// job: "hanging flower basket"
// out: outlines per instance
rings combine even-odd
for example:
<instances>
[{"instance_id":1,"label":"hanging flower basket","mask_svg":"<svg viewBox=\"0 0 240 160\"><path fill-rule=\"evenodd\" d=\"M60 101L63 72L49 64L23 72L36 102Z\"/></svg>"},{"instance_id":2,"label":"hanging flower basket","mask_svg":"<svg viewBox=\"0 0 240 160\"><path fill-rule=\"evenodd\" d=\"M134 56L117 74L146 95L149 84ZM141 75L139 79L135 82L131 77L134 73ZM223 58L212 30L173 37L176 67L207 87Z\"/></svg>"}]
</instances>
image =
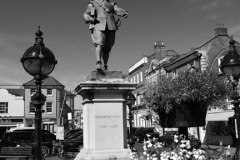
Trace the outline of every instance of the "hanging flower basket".
<instances>
[{"instance_id":1,"label":"hanging flower basket","mask_svg":"<svg viewBox=\"0 0 240 160\"><path fill-rule=\"evenodd\" d=\"M197 102L184 102L180 104L176 104L176 106L171 109L168 113L163 109L162 108L159 112L160 120L161 127L169 128L188 127L192 127L203 126L205 125L205 121L207 110L207 106L204 106L204 105Z\"/></svg>"},{"instance_id":2,"label":"hanging flower basket","mask_svg":"<svg viewBox=\"0 0 240 160\"><path fill-rule=\"evenodd\" d=\"M177 76L173 77L166 75L159 75L156 82L147 82L145 85L145 92L143 98L144 103L146 107L150 109L159 115L159 121L162 127L168 127L166 128L175 127L191 127L204 126L206 117L207 109L213 107L225 107L223 105L230 94L232 89L231 85L223 77L219 77L218 73L210 70L206 70L202 72L191 72L187 71L183 72L179 72Z\"/></svg>"}]
</instances>

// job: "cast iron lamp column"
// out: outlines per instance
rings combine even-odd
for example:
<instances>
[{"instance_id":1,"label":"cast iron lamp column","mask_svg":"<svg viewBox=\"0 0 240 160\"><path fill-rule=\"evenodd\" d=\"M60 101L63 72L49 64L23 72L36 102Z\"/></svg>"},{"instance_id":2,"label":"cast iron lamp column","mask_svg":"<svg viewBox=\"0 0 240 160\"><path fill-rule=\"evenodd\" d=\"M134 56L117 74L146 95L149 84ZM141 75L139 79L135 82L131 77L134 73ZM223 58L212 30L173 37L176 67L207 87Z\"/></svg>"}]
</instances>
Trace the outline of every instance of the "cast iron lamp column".
<instances>
[{"instance_id":1,"label":"cast iron lamp column","mask_svg":"<svg viewBox=\"0 0 240 160\"><path fill-rule=\"evenodd\" d=\"M128 104L129 111L128 116L129 114L129 132L128 143L130 147L131 151L133 151L133 147L135 143L134 138L132 134L132 125L133 115L131 110L132 104L133 106L136 100L135 96L129 91L127 94L126 101L127 106Z\"/></svg>"},{"instance_id":2,"label":"cast iron lamp column","mask_svg":"<svg viewBox=\"0 0 240 160\"><path fill-rule=\"evenodd\" d=\"M229 52L223 58L220 68L221 70L225 75L232 76L233 80L232 82L233 88L233 92L232 99L235 100L231 103L234 105L235 128L237 141L236 147L237 145L236 151L233 157L233 160L239 160L240 158L239 154L240 146L240 111L239 106L240 102L239 99L240 97L238 93L237 86L239 81L240 73L240 56L237 52L236 49L235 42L236 41L232 40L228 43L230 44L229 48Z\"/></svg>"},{"instance_id":3,"label":"cast iron lamp column","mask_svg":"<svg viewBox=\"0 0 240 160\"><path fill-rule=\"evenodd\" d=\"M42 134L41 130L42 120L42 107L46 101L46 97L42 94L41 90L42 80L48 76L54 69L57 62L53 53L47 48L45 46L43 42L43 38L41 37L43 34L40 30L40 26L38 26L38 30L35 35L36 35L35 42L34 46L33 46L26 50L26 51L21 59L21 62L26 72L34 77L36 85L36 92L31 98L31 102L35 107L35 127L34 150L33 159L36 160L42 160L42 154L41 150L42 142Z\"/></svg>"}]
</instances>

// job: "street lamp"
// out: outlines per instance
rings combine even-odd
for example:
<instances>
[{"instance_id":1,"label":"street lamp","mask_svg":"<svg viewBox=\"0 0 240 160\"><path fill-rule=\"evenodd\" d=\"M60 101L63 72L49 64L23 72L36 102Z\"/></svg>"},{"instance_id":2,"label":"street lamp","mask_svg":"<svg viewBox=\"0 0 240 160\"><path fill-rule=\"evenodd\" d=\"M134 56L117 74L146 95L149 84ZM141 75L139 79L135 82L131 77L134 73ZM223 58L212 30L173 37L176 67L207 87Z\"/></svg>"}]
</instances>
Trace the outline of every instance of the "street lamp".
<instances>
[{"instance_id":1,"label":"street lamp","mask_svg":"<svg viewBox=\"0 0 240 160\"><path fill-rule=\"evenodd\" d=\"M128 116L129 114L129 132L128 143L130 147L130 148L133 152L133 147L135 143L134 138L132 134L132 125L133 115L131 111L131 108L133 104L134 106L136 99L135 97L131 92L130 90L127 94L126 99L126 104L128 105L129 111Z\"/></svg>"},{"instance_id":2,"label":"street lamp","mask_svg":"<svg viewBox=\"0 0 240 160\"><path fill-rule=\"evenodd\" d=\"M237 86L239 81L240 71L240 56L237 52L236 49L235 42L233 39L228 43L230 44L229 48L229 52L223 58L220 68L222 72L226 75L234 77L233 78L233 83L232 81L233 89L233 93L232 97L233 101L232 103L234 106L235 127L236 131L237 145L236 151L233 157L233 160L239 160L240 158L239 154L240 146L240 111L239 106L240 102L239 99L240 97L237 90Z\"/></svg>"},{"instance_id":3,"label":"street lamp","mask_svg":"<svg viewBox=\"0 0 240 160\"><path fill-rule=\"evenodd\" d=\"M43 34L40 30L40 26L38 26L38 30L36 33L35 43L33 46L26 50L26 51L21 59L21 62L26 72L34 77L36 85L36 92L31 98L31 102L35 107L35 136L34 155L33 159L36 160L41 160L42 158L41 146L42 140L41 123L42 125L42 109L41 109L44 104L46 100L46 97L42 94L41 90L42 80L53 71L57 62L53 53L47 48L45 46L43 42L43 38L41 37Z\"/></svg>"}]
</instances>

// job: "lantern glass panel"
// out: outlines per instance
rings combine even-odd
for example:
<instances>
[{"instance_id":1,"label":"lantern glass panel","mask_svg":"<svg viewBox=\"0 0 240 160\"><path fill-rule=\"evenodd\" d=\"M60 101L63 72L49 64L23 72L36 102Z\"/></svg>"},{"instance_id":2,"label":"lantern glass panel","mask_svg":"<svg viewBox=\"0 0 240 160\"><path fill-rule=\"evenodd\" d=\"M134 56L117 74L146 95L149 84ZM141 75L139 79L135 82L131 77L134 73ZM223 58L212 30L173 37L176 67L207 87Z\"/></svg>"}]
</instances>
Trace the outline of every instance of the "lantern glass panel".
<instances>
[{"instance_id":1,"label":"lantern glass panel","mask_svg":"<svg viewBox=\"0 0 240 160\"><path fill-rule=\"evenodd\" d=\"M223 70L224 74L228 75L232 75L234 78L238 78L240 74L240 66L227 66L223 68Z\"/></svg>"},{"instance_id":2,"label":"lantern glass panel","mask_svg":"<svg viewBox=\"0 0 240 160\"><path fill-rule=\"evenodd\" d=\"M28 73L33 76L36 75L38 75L40 72L41 64L40 59L27 59L29 60L25 60L23 64L23 66L27 73Z\"/></svg>"},{"instance_id":3,"label":"lantern glass panel","mask_svg":"<svg viewBox=\"0 0 240 160\"><path fill-rule=\"evenodd\" d=\"M50 63L45 59L42 59L42 63L41 74L44 75L49 75L53 70L55 65Z\"/></svg>"}]
</instances>

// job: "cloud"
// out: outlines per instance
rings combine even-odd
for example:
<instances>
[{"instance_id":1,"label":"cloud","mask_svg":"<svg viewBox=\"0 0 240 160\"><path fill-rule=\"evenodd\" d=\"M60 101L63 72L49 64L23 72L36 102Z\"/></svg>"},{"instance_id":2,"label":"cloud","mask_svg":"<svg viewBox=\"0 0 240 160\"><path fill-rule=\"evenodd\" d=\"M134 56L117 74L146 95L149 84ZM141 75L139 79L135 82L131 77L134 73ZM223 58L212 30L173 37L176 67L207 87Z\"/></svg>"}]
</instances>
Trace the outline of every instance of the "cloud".
<instances>
[{"instance_id":1,"label":"cloud","mask_svg":"<svg viewBox=\"0 0 240 160\"><path fill-rule=\"evenodd\" d=\"M0 63L0 84L3 85L9 84L14 85L19 85L23 83L24 74L23 69L20 62L21 61L17 62L14 60L1 56Z\"/></svg>"},{"instance_id":2,"label":"cloud","mask_svg":"<svg viewBox=\"0 0 240 160\"><path fill-rule=\"evenodd\" d=\"M0 40L0 47L3 52L3 53L7 53L5 52L15 54L20 54L18 53L23 51L16 46L18 45L13 44L15 43L11 41L5 37L2 37L1 35Z\"/></svg>"},{"instance_id":3,"label":"cloud","mask_svg":"<svg viewBox=\"0 0 240 160\"><path fill-rule=\"evenodd\" d=\"M202 8L200 8L204 11L209 10L213 10L219 7L220 5L220 0L213 0L215 1L211 1L210 3L202 5Z\"/></svg>"},{"instance_id":4,"label":"cloud","mask_svg":"<svg viewBox=\"0 0 240 160\"><path fill-rule=\"evenodd\" d=\"M49 76L52 76L57 79L58 79L58 81L64 85L66 90L73 90L78 86L80 82L85 82L86 80L87 75L81 74L78 73L78 71L73 69L73 70L64 71L64 77L61 70L61 72L54 72L54 74Z\"/></svg>"},{"instance_id":5,"label":"cloud","mask_svg":"<svg viewBox=\"0 0 240 160\"><path fill-rule=\"evenodd\" d=\"M17 55L22 54L28 49L23 47L30 44L33 44L34 40L29 38L30 37L22 36L12 35L5 32L0 31L0 49L1 53L6 54Z\"/></svg>"},{"instance_id":6,"label":"cloud","mask_svg":"<svg viewBox=\"0 0 240 160\"><path fill-rule=\"evenodd\" d=\"M232 7L233 5L233 1L231 0L189 0L183 3L185 4L189 7L191 7L187 10L190 11L194 11L198 10L206 12L204 11L215 11L215 10L220 8L221 7Z\"/></svg>"},{"instance_id":7,"label":"cloud","mask_svg":"<svg viewBox=\"0 0 240 160\"><path fill-rule=\"evenodd\" d=\"M234 26L229 28L228 31L229 35L232 35L240 31L240 24L238 24Z\"/></svg>"},{"instance_id":8,"label":"cloud","mask_svg":"<svg viewBox=\"0 0 240 160\"><path fill-rule=\"evenodd\" d=\"M207 17L206 18L210 20L213 20L218 18L222 15L219 13L214 13L207 15Z\"/></svg>"},{"instance_id":9,"label":"cloud","mask_svg":"<svg viewBox=\"0 0 240 160\"><path fill-rule=\"evenodd\" d=\"M232 0L211 0L210 2L202 5L201 9L204 11L212 11L220 7L220 6L231 7L232 5Z\"/></svg>"}]
</instances>

